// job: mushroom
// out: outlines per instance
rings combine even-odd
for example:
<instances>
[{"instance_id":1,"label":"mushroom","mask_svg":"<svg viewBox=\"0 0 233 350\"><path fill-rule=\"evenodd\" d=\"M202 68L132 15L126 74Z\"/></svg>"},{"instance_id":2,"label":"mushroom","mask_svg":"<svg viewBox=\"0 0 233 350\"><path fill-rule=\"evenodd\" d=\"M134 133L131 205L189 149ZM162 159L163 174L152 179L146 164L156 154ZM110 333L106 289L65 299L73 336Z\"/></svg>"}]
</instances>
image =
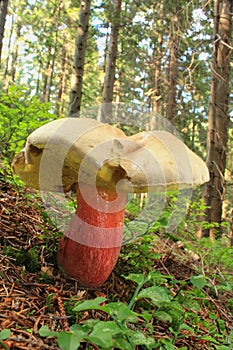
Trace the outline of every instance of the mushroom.
<instances>
[{"instance_id":1,"label":"mushroom","mask_svg":"<svg viewBox=\"0 0 233 350\"><path fill-rule=\"evenodd\" d=\"M141 132L128 138L119 128L87 118L65 118L50 122L36 130L28 137L25 147L13 160L12 167L15 173L29 186L37 189L65 193L75 188L77 196L77 208L68 228L59 242L58 255L58 263L69 276L78 280L79 284L88 287L98 287L106 281L117 262L123 239L125 207L128 193L137 193L165 191L173 189L190 188L208 181L209 177L208 170L203 160L196 155L180 140L172 134L166 131L157 131Z\"/></svg>"}]
</instances>

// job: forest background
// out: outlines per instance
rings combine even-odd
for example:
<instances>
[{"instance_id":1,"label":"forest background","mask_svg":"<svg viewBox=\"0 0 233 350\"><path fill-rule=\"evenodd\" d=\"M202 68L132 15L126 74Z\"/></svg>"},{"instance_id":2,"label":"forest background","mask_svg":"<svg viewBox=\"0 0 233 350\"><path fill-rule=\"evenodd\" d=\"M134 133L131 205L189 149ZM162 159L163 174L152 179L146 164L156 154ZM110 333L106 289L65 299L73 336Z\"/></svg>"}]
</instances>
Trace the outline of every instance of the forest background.
<instances>
[{"instance_id":1,"label":"forest background","mask_svg":"<svg viewBox=\"0 0 233 350\"><path fill-rule=\"evenodd\" d=\"M209 226L200 234L208 236L222 235L223 230L232 241L232 178L233 164L231 146L233 141L231 130L233 116L230 103L231 75L230 71L232 46L231 41L232 30L231 26L232 2L228 0L175 2L168 0L160 2L149 1L141 2L116 0L103 2L99 1L42 1L38 0L22 1L6 1L1 1L1 70L0 81L1 85L0 108L0 149L2 162L9 164L14 154L21 149L28 134L37 127L53 119L73 114L104 102L125 103L134 103L144 113L160 114L175 126L185 143L200 156L207 161L211 177L210 183L204 187L203 197L207 206L205 214Z\"/></svg>"}]
</instances>

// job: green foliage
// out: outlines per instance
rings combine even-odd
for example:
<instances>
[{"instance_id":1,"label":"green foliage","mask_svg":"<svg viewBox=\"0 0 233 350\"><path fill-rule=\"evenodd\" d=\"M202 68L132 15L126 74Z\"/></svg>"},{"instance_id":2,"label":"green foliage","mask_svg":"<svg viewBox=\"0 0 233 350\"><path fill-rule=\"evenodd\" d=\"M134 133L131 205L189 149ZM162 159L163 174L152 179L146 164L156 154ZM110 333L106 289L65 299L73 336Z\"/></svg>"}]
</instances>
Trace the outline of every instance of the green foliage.
<instances>
[{"instance_id":1,"label":"green foliage","mask_svg":"<svg viewBox=\"0 0 233 350\"><path fill-rule=\"evenodd\" d=\"M8 338L9 338L11 331L8 329L3 329L5 330L1 330L0 333L0 340L4 340Z\"/></svg>"},{"instance_id":2,"label":"green foliage","mask_svg":"<svg viewBox=\"0 0 233 350\"><path fill-rule=\"evenodd\" d=\"M161 257L155 253L158 237L151 232L139 238L135 250L135 243L124 246L121 255L121 259L118 265L128 266L121 270L126 280L132 282L132 293L126 302L112 300L108 300L104 296L77 302L66 311L71 315L73 323L70 328L70 332L54 332L43 326L39 331L41 336L47 336L56 337L60 350L76 350L84 343L96 346L102 349L127 349L132 350L136 348L147 349L176 349L176 342L184 338L189 342L192 338L203 344L208 344L208 348L222 350L227 349L233 342L232 334L228 334L226 324L213 309L207 293L214 295L222 291L229 291L233 289L232 281L226 275L218 276L214 273L212 268L217 264L232 269L232 248L223 246L223 242L217 241L213 243L206 239L192 243L194 234L197 216L202 215L205 207L200 201L191 204L188 221L185 232L181 230L180 235L182 239L182 231L188 237L192 237L191 243L186 242L187 246L195 251L202 255L204 267L209 271L209 276L197 272L184 281L175 280L173 276L165 275L154 269L155 260ZM174 198L159 222L154 224L158 231L164 232L163 223L169 221L176 202ZM153 324L165 323L168 332L162 337L157 337L154 333ZM131 203L127 209L137 214L137 206ZM202 318L201 314L204 309L210 310L210 316ZM89 318L83 321L83 312L89 314ZM229 299L228 309L232 310L233 306ZM212 280L218 280L215 286ZM93 317L96 311L97 316Z\"/></svg>"},{"instance_id":3,"label":"green foliage","mask_svg":"<svg viewBox=\"0 0 233 350\"><path fill-rule=\"evenodd\" d=\"M153 261L160 258L160 255L153 249L156 244L157 236L153 235L146 234L133 242L123 246L120 254L123 264L120 266L122 273L126 274L134 271L143 272L147 271L151 271L153 266ZM135 244L137 244L137 249L135 249Z\"/></svg>"},{"instance_id":4,"label":"green foliage","mask_svg":"<svg viewBox=\"0 0 233 350\"><path fill-rule=\"evenodd\" d=\"M1 348L6 349L4 350L9 350L9 347L5 345L2 341L3 340L5 340L9 338L11 333L12 332L8 329L4 329L0 331L0 344Z\"/></svg>"},{"instance_id":5,"label":"green foliage","mask_svg":"<svg viewBox=\"0 0 233 350\"><path fill-rule=\"evenodd\" d=\"M230 272L233 268L233 262L232 258L233 252L233 247L228 245L230 244L227 239L223 237L223 238L216 240L213 243L209 238L204 238L197 242L192 247L193 251L197 253L202 257L205 268L207 272L213 274L211 275L221 281L221 285L216 288L222 288L222 290L232 290L233 286L232 276L231 276Z\"/></svg>"},{"instance_id":6,"label":"green foliage","mask_svg":"<svg viewBox=\"0 0 233 350\"><path fill-rule=\"evenodd\" d=\"M14 154L18 152L22 149L29 134L34 130L40 126L55 118L55 117L49 110L51 106L47 103L42 103L35 97L31 97L26 89L22 87L11 86L7 93L1 92L0 97L0 153L10 162Z\"/></svg>"},{"instance_id":7,"label":"green foliage","mask_svg":"<svg viewBox=\"0 0 233 350\"><path fill-rule=\"evenodd\" d=\"M175 295L172 292L172 280L170 276L164 276L155 271L147 275L143 274L131 274L125 277L127 280L131 280L136 286L133 294L128 304L121 302L108 302L105 297L98 297L93 299L77 302L72 311L77 315L77 319L82 318L83 311L97 311L108 316L105 320L91 318L79 324L72 325L69 332L55 332L51 331L45 326L40 328L39 334L44 337L46 336L57 337L59 347L63 350L77 350L82 342L98 346L102 349L110 349L114 348L134 350L136 346L140 346L144 349L176 349L174 345L177 339L188 336L197 338L205 343L213 344L217 350L224 349L227 345L228 341L232 342L232 336L227 335L226 329L224 321L219 319L214 312L209 315L209 322L200 318L197 314L205 304L201 305L202 301L208 303L204 298L204 288L209 285L205 277L201 275L191 276L190 280L182 284L182 292ZM167 336L157 340L150 323L161 322L167 323L171 337ZM163 281L160 285L156 285L157 278L160 274L160 282ZM202 332L202 329L208 329L208 336ZM186 289L186 287L189 283L194 287ZM143 310L140 306L143 300Z\"/></svg>"},{"instance_id":8,"label":"green foliage","mask_svg":"<svg viewBox=\"0 0 233 350\"><path fill-rule=\"evenodd\" d=\"M94 344L101 347L101 349L110 349L113 347L121 349L126 349L133 350L135 345L143 345L148 349L153 349L156 344L154 338L148 335L144 335L140 330L132 330L133 325L137 324L137 319L140 318L149 321L153 317L149 314L142 314L132 311L126 304L119 302L105 303L106 299L102 297L98 297L95 299L77 303L72 311L79 313L86 310L99 310L109 315L111 321L104 321L92 319L87 320L81 325L76 324L71 327L71 332L69 333L63 332L54 334L54 332L49 333L48 328L40 328L40 336L58 336L58 343L62 350L67 350L65 349L73 350L78 349L81 340L86 340L89 344Z\"/></svg>"}]
</instances>

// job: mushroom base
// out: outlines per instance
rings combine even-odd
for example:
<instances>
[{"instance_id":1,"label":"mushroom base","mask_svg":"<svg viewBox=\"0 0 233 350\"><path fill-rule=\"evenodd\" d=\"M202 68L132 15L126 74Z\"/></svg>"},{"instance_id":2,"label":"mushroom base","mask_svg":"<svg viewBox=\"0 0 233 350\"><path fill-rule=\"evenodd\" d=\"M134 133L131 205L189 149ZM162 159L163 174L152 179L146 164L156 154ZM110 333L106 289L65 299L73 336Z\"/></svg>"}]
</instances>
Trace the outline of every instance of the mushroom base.
<instances>
[{"instance_id":1,"label":"mushroom base","mask_svg":"<svg viewBox=\"0 0 233 350\"><path fill-rule=\"evenodd\" d=\"M100 189L96 190L93 186L83 184L77 188L77 207L76 214L71 223L64 237L60 240L57 258L59 264L68 276L77 280L79 284L85 287L99 287L107 280L113 269L117 261L120 252L123 234L126 197L126 193L117 193L112 191Z\"/></svg>"},{"instance_id":2,"label":"mushroom base","mask_svg":"<svg viewBox=\"0 0 233 350\"><path fill-rule=\"evenodd\" d=\"M59 246L58 257L58 263L69 277L76 279L81 287L98 287L102 285L108 278L112 271L118 259L121 247L107 248L95 248L83 245L76 242L72 240L67 237L63 237L60 242Z\"/></svg>"}]
</instances>

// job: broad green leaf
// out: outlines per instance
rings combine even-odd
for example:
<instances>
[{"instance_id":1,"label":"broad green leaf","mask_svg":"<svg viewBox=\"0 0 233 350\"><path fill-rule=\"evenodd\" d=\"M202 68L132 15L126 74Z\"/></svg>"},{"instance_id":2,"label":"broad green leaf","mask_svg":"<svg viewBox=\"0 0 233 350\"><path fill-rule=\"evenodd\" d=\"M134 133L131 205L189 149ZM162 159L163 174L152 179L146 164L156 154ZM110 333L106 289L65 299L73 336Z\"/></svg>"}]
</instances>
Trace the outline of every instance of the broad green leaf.
<instances>
[{"instance_id":1,"label":"broad green leaf","mask_svg":"<svg viewBox=\"0 0 233 350\"><path fill-rule=\"evenodd\" d=\"M171 276L167 276L166 274L166 276L162 274L158 271L154 270L156 271L152 271L148 273L148 279L153 281L153 284L158 285L162 283L167 281L167 279L173 279L173 277Z\"/></svg>"},{"instance_id":2,"label":"broad green leaf","mask_svg":"<svg viewBox=\"0 0 233 350\"><path fill-rule=\"evenodd\" d=\"M101 309L103 308L99 305L104 302L105 302L106 298L102 297L98 297L96 298L91 300L87 300L83 302L79 303L76 304L73 309L75 311L82 311L92 309Z\"/></svg>"},{"instance_id":3,"label":"broad green leaf","mask_svg":"<svg viewBox=\"0 0 233 350\"><path fill-rule=\"evenodd\" d=\"M159 306L163 303L166 302L166 303L170 301L171 299L170 295L168 293L167 289L163 287L157 286L153 286L142 290L138 295L137 298L137 300L143 298L149 298L152 302L154 305Z\"/></svg>"},{"instance_id":4,"label":"broad green leaf","mask_svg":"<svg viewBox=\"0 0 233 350\"><path fill-rule=\"evenodd\" d=\"M4 340L10 337L11 331L8 329L2 329L4 330L0 331L0 340Z\"/></svg>"},{"instance_id":5,"label":"broad green leaf","mask_svg":"<svg viewBox=\"0 0 233 350\"><path fill-rule=\"evenodd\" d=\"M113 340L113 344L114 348L125 350L134 350L134 348L127 340L122 337L118 337L120 338L117 338Z\"/></svg>"},{"instance_id":6,"label":"broad green leaf","mask_svg":"<svg viewBox=\"0 0 233 350\"><path fill-rule=\"evenodd\" d=\"M195 311L200 311L201 307L201 305L195 300L189 299L187 299L183 301L183 305L187 308Z\"/></svg>"},{"instance_id":7,"label":"broad green leaf","mask_svg":"<svg viewBox=\"0 0 233 350\"><path fill-rule=\"evenodd\" d=\"M90 320L86 320L84 323L80 324L74 324L70 327L70 331L73 333L75 333L79 331L81 331L85 333L85 334L89 334L87 333L90 332L93 328L95 323L99 321L98 320L88 319Z\"/></svg>"},{"instance_id":8,"label":"broad green leaf","mask_svg":"<svg viewBox=\"0 0 233 350\"><path fill-rule=\"evenodd\" d=\"M84 338L85 334L83 331L79 330L77 330L77 331L69 333L64 331L62 331L59 333L57 338L59 347L63 350L76 350L79 348L81 340Z\"/></svg>"},{"instance_id":9,"label":"broad green leaf","mask_svg":"<svg viewBox=\"0 0 233 350\"><path fill-rule=\"evenodd\" d=\"M132 331L130 334L130 338L133 344L138 345L144 345L148 347L146 348L153 349L156 344L156 343L154 338L149 336L147 337L142 333L144 332L136 331Z\"/></svg>"},{"instance_id":10,"label":"broad green leaf","mask_svg":"<svg viewBox=\"0 0 233 350\"><path fill-rule=\"evenodd\" d=\"M193 285L194 286L200 290L205 286L207 285L207 282L205 276L201 275L197 276L192 276L191 275L190 280Z\"/></svg>"},{"instance_id":11,"label":"broad green leaf","mask_svg":"<svg viewBox=\"0 0 233 350\"><path fill-rule=\"evenodd\" d=\"M159 311L155 312L154 316L159 320L165 322L169 322L171 323L173 319L172 320L172 316L168 313L164 311Z\"/></svg>"},{"instance_id":12,"label":"broad green leaf","mask_svg":"<svg viewBox=\"0 0 233 350\"><path fill-rule=\"evenodd\" d=\"M143 284L143 283L146 279L144 275L145 274L136 274L132 273L127 276L125 276L123 277L127 280L130 280L134 282L139 285L139 284Z\"/></svg>"},{"instance_id":13,"label":"broad green leaf","mask_svg":"<svg viewBox=\"0 0 233 350\"><path fill-rule=\"evenodd\" d=\"M152 314L144 313L140 314L139 313L139 317L143 318L145 321L149 322L153 316Z\"/></svg>"},{"instance_id":14,"label":"broad green leaf","mask_svg":"<svg viewBox=\"0 0 233 350\"><path fill-rule=\"evenodd\" d=\"M38 332L40 336L45 337L53 337L58 335L58 332L53 331L49 331L51 330L47 327L49 326L42 326L39 330Z\"/></svg>"},{"instance_id":15,"label":"broad green leaf","mask_svg":"<svg viewBox=\"0 0 233 350\"><path fill-rule=\"evenodd\" d=\"M175 350L175 348L173 344L169 341L165 340L162 340L161 342L163 346L163 347L159 349L168 350Z\"/></svg>"},{"instance_id":16,"label":"broad green leaf","mask_svg":"<svg viewBox=\"0 0 233 350\"><path fill-rule=\"evenodd\" d=\"M113 345L113 336L115 336L120 333L121 333L121 330L119 326L113 321L106 321L108 322L103 321L99 321L94 327L93 331L89 334L88 339L90 341L97 345L105 348L112 347Z\"/></svg>"},{"instance_id":17,"label":"broad green leaf","mask_svg":"<svg viewBox=\"0 0 233 350\"><path fill-rule=\"evenodd\" d=\"M132 322L136 321L135 317L137 317L141 315L129 309L127 305L122 302L112 302L102 307L102 310L114 317L120 322L127 320Z\"/></svg>"}]
</instances>

